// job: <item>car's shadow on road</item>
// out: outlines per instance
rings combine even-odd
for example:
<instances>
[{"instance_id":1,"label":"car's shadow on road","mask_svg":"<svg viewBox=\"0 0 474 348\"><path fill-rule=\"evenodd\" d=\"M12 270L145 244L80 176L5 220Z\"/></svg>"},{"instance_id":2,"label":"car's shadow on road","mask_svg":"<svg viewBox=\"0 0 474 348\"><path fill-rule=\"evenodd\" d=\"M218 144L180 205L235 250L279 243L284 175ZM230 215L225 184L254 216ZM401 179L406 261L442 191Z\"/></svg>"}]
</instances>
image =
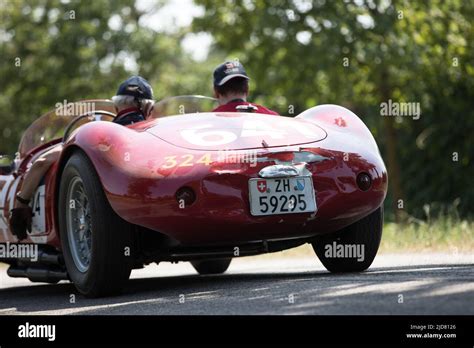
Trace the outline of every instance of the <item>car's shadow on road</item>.
<instances>
[{"instance_id":1,"label":"car's shadow on road","mask_svg":"<svg viewBox=\"0 0 474 348\"><path fill-rule=\"evenodd\" d=\"M0 314L22 313L57 314L273 314L317 314L325 308L343 302L356 303L365 295L374 295L373 309L365 304L361 314L366 310L376 312L378 301L387 301L382 297L391 296L395 305L401 293L406 300L436 298L437 303L453 299L445 288L455 284L473 282L473 274L474 264L450 265L436 264L438 265L417 265L394 267L372 268L362 273L334 274L324 271L241 273L202 276L196 275L182 275L132 279L128 283L123 293L117 296L97 299L88 299L79 294L71 283L13 287L0 290ZM474 292L471 287L464 291L458 290L455 296L467 296L470 302L474 302ZM289 294L294 294L298 300L292 303L287 301ZM257 308L265 301L272 301L272 306ZM382 314L397 314L400 307L395 306L392 311ZM225 306L237 300L238 306ZM472 314L473 310L467 308L468 312L458 314ZM416 303L412 303L411 308L416 310ZM14 308L11 312L5 309Z\"/></svg>"}]
</instances>

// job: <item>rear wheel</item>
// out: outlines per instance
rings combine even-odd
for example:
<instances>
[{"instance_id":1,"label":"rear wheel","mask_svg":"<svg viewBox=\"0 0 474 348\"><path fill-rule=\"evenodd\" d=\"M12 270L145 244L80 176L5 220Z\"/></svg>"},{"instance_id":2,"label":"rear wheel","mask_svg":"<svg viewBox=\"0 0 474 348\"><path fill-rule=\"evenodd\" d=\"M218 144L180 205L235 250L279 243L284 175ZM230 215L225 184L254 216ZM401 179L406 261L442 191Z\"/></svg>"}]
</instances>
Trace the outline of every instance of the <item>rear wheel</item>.
<instances>
[{"instance_id":1,"label":"rear wheel","mask_svg":"<svg viewBox=\"0 0 474 348\"><path fill-rule=\"evenodd\" d=\"M95 170L87 156L81 152L75 152L67 162L61 177L58 212L62 247L65 262L70 279L75 285L79 292L89 297L95 297L114 294L120 291L128 279L132 268L132 226L120 218L112 209L105 195Z\"/></svg>"},{"instance_id":2,"label":"rear wheel","mask_svg":"<svg viewBox=\"0 0 474 348\"><path fill-rule=\"evenodd\" d=\"M228 268L231 262L232 258L228 258L224 259L202 260L192 261L191 263L198 273L202 275L213 274L220 274L225 272Z\"/></svg>"},{"instance_id":3,"label":"rear wheel","mask_svg":"<svg viewBox=\"0 0 474 348\"><path fill-rule=\"evenodd\" d=\"M360 272L366 270L372 263L377 253L381 239L383 224L383 208L380 207L369 215L361 220L337 232L326 235L320 236L312 245L318 257L325 267L331 272L337 273L344 272Z\"/></svg>"}]
</instances>

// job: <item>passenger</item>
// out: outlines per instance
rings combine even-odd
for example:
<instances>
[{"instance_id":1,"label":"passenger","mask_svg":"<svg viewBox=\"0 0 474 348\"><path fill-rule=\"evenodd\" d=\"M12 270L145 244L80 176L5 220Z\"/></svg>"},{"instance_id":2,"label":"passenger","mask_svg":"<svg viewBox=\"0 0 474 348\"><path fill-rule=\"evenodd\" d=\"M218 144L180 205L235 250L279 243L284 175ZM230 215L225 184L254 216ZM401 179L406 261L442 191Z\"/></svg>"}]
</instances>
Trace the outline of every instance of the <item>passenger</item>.
<instances>
[{"instance_id":1,"label":"passenger","mask_svg":"<svg viewBox=\"0 0 474 348\"><path fill-rule=\"evenodd\" d=\"M60 157L62 150L62 144L57 144L35 160L24 177L21 189L16 196L14 207L11 211L9 222L10 228L13 234L20 240L27 238L27 231L31 231L32 215L32 210L29 204L35 191L42 179L49 169ZM145 120L151 113L154 105L152 88L146 80L139 76L132 76L120 85L116 94L112 99L117 113L114 122L124 126Z\"/></svg>"}]
</instances>

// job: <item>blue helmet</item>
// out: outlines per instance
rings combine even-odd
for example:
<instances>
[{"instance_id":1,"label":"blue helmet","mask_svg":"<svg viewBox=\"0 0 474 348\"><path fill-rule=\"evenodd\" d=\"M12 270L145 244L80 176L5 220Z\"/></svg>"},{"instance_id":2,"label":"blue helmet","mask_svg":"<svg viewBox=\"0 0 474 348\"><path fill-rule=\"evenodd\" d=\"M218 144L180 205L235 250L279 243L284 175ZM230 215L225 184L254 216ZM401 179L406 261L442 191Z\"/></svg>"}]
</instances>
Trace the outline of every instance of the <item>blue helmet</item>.
<instances>
[{"instance_id":1,"label":"blue helmet","mask_svg":"<svg viewBox=\"0 0 474 348\"><path fill-rule=\"evenodd\" d=\"M119 87L117 91L116 95L127 95L135 97L137 99L153 99L153 91L151 85L145 79L140 76L132 76L123 82Z\"/></svg>"}]
</instances>

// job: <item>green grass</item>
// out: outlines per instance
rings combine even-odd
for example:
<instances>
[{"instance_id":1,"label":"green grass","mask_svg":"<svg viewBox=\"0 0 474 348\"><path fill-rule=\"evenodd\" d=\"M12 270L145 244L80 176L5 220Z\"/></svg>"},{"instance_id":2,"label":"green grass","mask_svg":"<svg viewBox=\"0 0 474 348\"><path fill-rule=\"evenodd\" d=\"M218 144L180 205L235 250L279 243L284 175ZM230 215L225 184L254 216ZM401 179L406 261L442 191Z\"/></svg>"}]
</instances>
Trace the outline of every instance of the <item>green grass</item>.
<instances>
[{"instance_id":1,"label":"green grass","mask_svg":"<svg viewBox=\"0 0 474 348\"><path fill-rule=\"evenodd\" d=\"M452 252L474 252L474 222L465 220L459 220L455 218L446 216L442 216L434 220L429 219L426 221L412 219L404 223L388 223L384 226L384 230L380 250L383 252L425 251Z\"/></svg>"},{"instance_id":2,"label":"green grass","mask_svg":"<svg viewBox=\"0 0 474 348\"><path fill-rule=\"evenodd\" d=\"M424 252L474 253L474 221L460 219L456 213L450 212L446 214L441 213L434 219L430 217L428 209L427 217L424 221L411 217L405 217L404 222L400 223L389 222L385 223L379 253L401 253ZM309 244L306 244L297 248L291 249L276 253L263 255L258 257L268 258L277 257L315 257L314 252Z\"/></svg>"},{"instance_id":3,"label":"green grass","mask_svg":"<svg viewBox=\"0 0 474 348\"><path fill-rule=\"evenodd\" d=\"M427 214L427 220L421 220L411 217L405 218L405 222L396 224L392 222L385 223L379 253L400 253L427 252L474 253L474 221L460 219L457 214L450 213L448 214L440 214L437 218L433 219ZM310 244L306 244L299 247L280 252L260 255L255 257L267 259L286 257L293 258L298 258L315 257L315 254Z\"/></svg>"}]
</instances>

